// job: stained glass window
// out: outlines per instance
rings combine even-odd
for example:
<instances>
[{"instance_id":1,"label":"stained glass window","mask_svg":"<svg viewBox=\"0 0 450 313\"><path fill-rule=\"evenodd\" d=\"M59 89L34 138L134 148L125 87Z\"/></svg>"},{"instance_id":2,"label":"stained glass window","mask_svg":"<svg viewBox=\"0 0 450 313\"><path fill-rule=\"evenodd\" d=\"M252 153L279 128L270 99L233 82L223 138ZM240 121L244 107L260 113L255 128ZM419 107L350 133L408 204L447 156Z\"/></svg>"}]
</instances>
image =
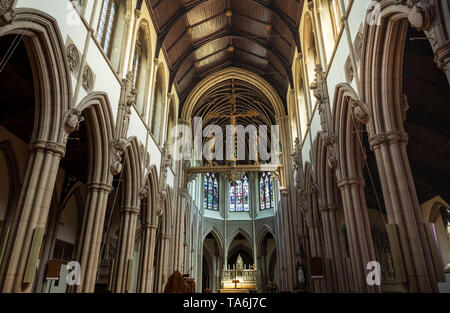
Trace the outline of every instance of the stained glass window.
<instances>
[{"instance_id":1,"label":"stained glass window","mask_svg":"<svg viewBox=\"0 0 450 313\"><path fill-rule=\"evenodd\" d=\"M248 177L246 174L243 179L235 182L230 182L230 212L249 212L249 184Z\"/></svg>"},{"instance_id":2,"label":"stained glass window","mask_svg":"<svg viewBox=\"0 0 450 313\"><path fill-rule=\"evenodd\" d=\"M97 32L97 40L102 47L105 52L109 57L111 53L113 29L117 19L118 9L118 5L117 0L104 0L103 3L100 15L100 19Z\"/></svg>"},{"instance_id":3,"label":"stained glass window","mask_svg":"<svg viewBox=\"0 0 450 313\"><path fill-rule=\"evenodd\" d=\"M205 209L218 211L219 210L218 203L218 194L219 190L218 185L218 180L215 174L205 174L204 177L204 207Z\"/></svg>"},{"instance_id":4,"label":"stained glass window","mask_svg":"<svg viewBox=\"0 0 450 313\"><path fill-rule=\"evenodd\" d=\"M273 209L274 207L274 202L275 204L273 193L273 179L271 174L267 173L262 173L260 176L259 182L260 196L260 209L262 210Z\"/></svg>"}]
</instances>

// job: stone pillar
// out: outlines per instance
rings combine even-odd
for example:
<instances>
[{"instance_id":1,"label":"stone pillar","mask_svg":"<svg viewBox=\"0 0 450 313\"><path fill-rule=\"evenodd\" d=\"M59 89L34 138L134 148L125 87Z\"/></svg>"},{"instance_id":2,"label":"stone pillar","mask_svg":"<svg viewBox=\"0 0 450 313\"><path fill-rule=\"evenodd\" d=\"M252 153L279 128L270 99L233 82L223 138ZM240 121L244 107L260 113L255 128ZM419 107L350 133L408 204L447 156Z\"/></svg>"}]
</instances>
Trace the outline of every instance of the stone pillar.
<instances>
[{"instance_id":1,"label":"stone pillar","mask_svg":"<svg viewBox=\"0 0 450 313\"><path fill-rule=\"evenodd\" d=\"M286 274L286 280L285 291L294 291L294 281L295 273L294 266L295 266L292 255L295 252L292 248L289 227L290 224L288 210L289 210L288 197L288 191L286 187L280 187L280 191L283 210L282 211L282 224L281 235L283 239L284 243L285 268Z\"/></svg>"},{"instance_id":2,"label":"stone pillar","mask_svg":"<svg viewBox=\"0 0 450 313\"><path fill-rule=\"evenodd\" d=\"M331 204L325 204L320 206L320 210L322 218L325 237L326 248L325 250L328 258L331 260L333 269L333 278L332 285L335 292L348 292L347 278L345 274L346 272L343 258L341 249L345 248L341 246L340 235L336 215L336 207Z\"/></svg>"},{"instance_id":3,"label":"stone pillar","mask_svg":"<svg viewBox=\"0 0 450 313\"><path fill-rule=\"evenodd\" d=\"M86 204L84 212L83 224L81 234L78 255L78 261L81 266L81 285L76 287L76 293L90 293L94 291L99 261L101 244L102 240L107 202L108 196L111 190L111 185L102 183L89 183Z\"/></svg>"},{"instance_id":4,"label":"stone pillar","mask_svg":"<svg viewBox=\"0 0 450 313\"><path fill-rule=\"evenodd\" d=\"M112 290L116 293L120 293L127 292L127 286L128 280L132 278L128 276L129 271L128 267L130 259L133 259L134 253L134 246L137 220L139 212L139 208L135 208L123 207L121 211L121 216L119 232L119 239L117 247L117 252L115 262L115 279Z\"/></svg>"},{"instance_id":5,"label":"stone pillar","mask_svg":"<svg viewBox=\"0 0 450 313\"><path fill-rule=\"evenodd\" d=\"M155 257L156 235L158 225L154 224L146 223L141 226L142 230L141 253L138 278L138 286L137 293L150 293L152 289L152 278L153 266Z\"/></svg>"},{"instance_id":6,"label":"stone pillar","mask_svg":"<svg viewBox=\"0 0 450 313\"><path fill-rule=\"evenodd\" d=\"M371 148L374 152L378 168L389 224L396 224L406 270L407 278L410 292L438 292L436 269L434 268L430 246L427 240L425 229L415 187L407 152L407 134L402 132L392 132L388 133L379 133L373 136L369 140Z\"/></svg>"},{"instance_id":7,"label":"stone pillar","mask_svg":"<svg viewBox=\"0 0 450 313\"><path fill-rule=\"evenodd\" d=\"M322 259L325 271L325 264L326 262L324 258L322 245L321 226L318 214L318 190L313 184L311 187L311 200L309 203L310 207L309 211L307 224L309 231L311 251L311 257L318 257ZM326 292L325 279L329 279L324 272L324 279L314 279L313 282L315 288L315 292Z\"/></svg>"},{"instance_id":8,"label":"stone pillar","mask_svg":"<svg viewBox=\"0 0 450 313\"><path fill-rule=\"evenodd\" d=\"M17 212L14 218L15 223L6 249L0 274L0 290L3 292L30 292L32 287L33 282L40 250L47 221L49 209L54 188L59 165L61 159L65 153L65 147L59 144L52 142L47 142L37 141L30 144L30 154L22 188L17 207Z\"/></svg>"},{"instance_id":9,"label":"stone pillar","mask_svg":"<svg viewBox=\"0 0 450 313\"><path fill-rule=\"evenodd\" d=\"M155 280L157 283L155 292L160 293L164 292L165 285L168 277L171 273L168 273L169 267L169 255L171 236L165 235L167 234L162 234L160 240L161 240L159 253L158 258L157 266L155 275Z\"/></svg>"},{"instance_id":10,"label":"stone pillar","mask_svg":"<svg viewBox=\"0 0 450 313\"><path fill-rule=\"evenodd\" d=\"M374 252L370 227L364 193L364 180L360 178L342 178L338 180L338 186L341 191L344 212L347 229L347 234L349 243L355 290L357 292L381 292L380 286L368 286L366 280L366 267L369 262L376 260Z\"/></svg>"}]
</instances>

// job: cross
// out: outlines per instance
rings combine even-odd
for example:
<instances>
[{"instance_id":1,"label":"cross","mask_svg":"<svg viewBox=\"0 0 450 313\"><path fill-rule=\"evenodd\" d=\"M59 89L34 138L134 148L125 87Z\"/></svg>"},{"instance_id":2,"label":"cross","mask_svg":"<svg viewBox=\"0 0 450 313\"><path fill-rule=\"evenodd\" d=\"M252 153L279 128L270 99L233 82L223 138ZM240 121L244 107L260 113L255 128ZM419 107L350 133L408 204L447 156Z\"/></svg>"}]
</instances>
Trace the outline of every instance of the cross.
<instances>
[{"instance_id":1,"label":"cross","mask_svg":"<svg viewBox=\"0 0 450 313\"><path fill-rule=\"evenodd\" d=\"M235 127L237 126L237 118L256 117L260 115L256 110L251 110L246 113L238 113L236 107L236 100L237 96L235 93L234 79L232 85L232 93L230 96L230 114L227 114L216 112L209 113L207 117L208 119L221 118L230 118L230 125L233 126L235 147L234 160L236 163L237 157L237 135Z\"/></svg>"}]
</instances>

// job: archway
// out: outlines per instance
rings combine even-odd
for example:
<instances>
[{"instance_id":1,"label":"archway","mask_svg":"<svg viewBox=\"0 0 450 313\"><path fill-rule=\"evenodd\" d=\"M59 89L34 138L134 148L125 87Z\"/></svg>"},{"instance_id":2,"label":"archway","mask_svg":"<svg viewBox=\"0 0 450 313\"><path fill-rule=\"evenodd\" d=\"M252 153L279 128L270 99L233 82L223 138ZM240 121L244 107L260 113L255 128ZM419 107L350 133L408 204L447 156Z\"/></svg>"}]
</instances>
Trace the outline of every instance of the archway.
<instances>
[{"instance_id":1,"label":"archway","mask_svg":"<svg viewBox=\"0 0 450 313\"><path fill-rule=\"evenodd\" d=\"M443 122L438 119L443 116L448 117L448 112L439 112L447 106L439 105L439 101L427 111L422 103L428 107L428 99L439 98L449 85L443 85L432 62L433 58L425 40L407 42L408 35L425 37L412 31L408 34L408 16L411 9L385 0L382 4L380 26L365 25L361 69L363 93L362 100L367 103L371 115L367 123L370 147L374 152L382 188L388 223L396 226L402 256L409 256L404 258L405 279L409 292L438 292L437 280L443 279L442 265L437 258L433 240L429 240L430 227L424 227L419 199L432 189L434 193L441 188L439 181L425 188L423 182L427 180L420 158L420 153L429 153L425 158L433 156L437 161L429 164L431 174L434 165L438 167L444 156L445 144L438 142L447 136L435 129ZM423 73L431 78L422 87L427 90L419 95L413 90L416 78L422 78ZM411 57L420 58L423 72L418 74L407 65ZM413 115L424 114L425 120L439 111L435 125L424 125L422 115L418 124ZM413 171L411 166L414 161L419 171ZM408 107L413 108L409 101L414 102L414 109L408 112ZM436 92L436 86L447 86ZM424 140L424 135L437 141ZM426 150L422 147L417 149L426 142ZM411 115L410 123L408 125L408 115ZM433 131L437 136L433 137Z\"/></svg>"},{"instance_id":2,"label":"archway","mask_svg":"<svg viewBox=\"0 0 450 313\"><path fill-rule=\"evenodd\" d=\"M268 286L270 283L274 283L278 286L281 286L279 279L278 265L276 261L277 249L276 245L276 241L272 233L267 229L263 229L259 237L260 238L257 251L258 255L258 270L260 274L259 288L258 289L262 292L268 292Z\"/></svg>"},{"instance_id":3,"label":"archway","mask_svg":"<svg viewBox=\"0 0 450 313\"><path fill-rule=\"evenodd\" d=\"M202 291L208 289L213 293L217 293L220 288L221 271L223 267L223 251L221 241L218 236L217 232L213 229L212 231L207 234L203 241L203 253L202 276Z\"/></svg>"},{"instance_id":4,"label":"archway","mask_svg":"<svg viewBox=\"0 0 450 313\"><path fill-rule=\"evenodd\" d=\"M7 225L9 234L3 233L2 238L5 247L0 272L0 288L5 292L22 292L31 291L35 276L34 268L40 255L34 254L28 257L30 249L41 247L47 220L59 163L65 152L65 140L67 136L63 126L65 112L70 108L70 85L71 79L65 59L64 44L54 19L39 11L29 12L23 9L17 9L14 21L0 29L0 35L2 43L2 59L8 61L2 64L2 89L1 93L4 103L10 103L14 105L6 105L1 117L2 131L2 140L11 140L15 153L20 156L18 164L21 169L20 181L28 182L21 187L15 208L4 215L13 217L14 223ZM13 44L17 49L7 50ZM7 92L3 90L10 85ZM33 236L35 238L33 247L32 240ZM28 144L30 149L25 149Z\"/></svg>"}]
</instances>

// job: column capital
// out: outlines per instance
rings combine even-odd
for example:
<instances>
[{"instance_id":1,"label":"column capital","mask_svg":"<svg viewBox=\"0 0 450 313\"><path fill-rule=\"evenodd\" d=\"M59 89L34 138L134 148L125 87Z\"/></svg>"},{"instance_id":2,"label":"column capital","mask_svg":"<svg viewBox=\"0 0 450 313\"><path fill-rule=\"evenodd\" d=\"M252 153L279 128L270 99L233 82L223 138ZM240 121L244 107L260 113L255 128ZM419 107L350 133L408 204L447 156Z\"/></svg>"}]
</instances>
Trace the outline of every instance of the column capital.
<instances>
[{"instance_id":1,"label":"column capital","mask_svg":"<svg viewBox=\"0 0 450 313\"><path fill-rule=\"evenodd\" d=\"M49 152L59 156L62 158L64 157L66 151L66 147L63 145L55 142L43 141L34 141L29 144L29 149L33 151L36 151Z\"/></svg>"},{"instance_id":2,"label":"column capital","mask_svg":"<svg viewBox=\"0 0 450 313\"><path fill-rule=\"evenodd\" d=\"M369 142L371 150L373 150L377 149L381 146L387 144L399 144L397 143L407 144L408 142L408 134L405 132L393 131L391 132L379 133L369 138Z\"/></svg>"},{"instance_id":3,"label":"column capital","mask_svg":"<svg viewBox=\"0 0 450 313\"><path fill-rule=\"evenodd\" d=\"M123 207L120 212L123 214L138 215L140 211L140 209L139 208L127 207Z\"/></svg>"},{"instance_id":4,"label":"column capital","mask_svg":"<svg viewBox=\"0 0 450 313\"><path fill-rule=\"evenodd\" d=\"M143 229L156 229L154 230L158 229L158 225L157 224L149 223L142 223L141 226Z\"/></svg>"},{"instance_id":5,"label":"column capital","mask_svg":"<svg viewBox=\"0 0 450 313\"><path fill-rule=\"evenodd\" d=\"M89 191L93 190L98 191L111 192L112 188L112 186L104 183L89 183L88 182L87 187Z\"/></svg>"},{"instance_id":6,"label":"column capital","mask_svg":"<svg viewBox=\"0 0 450 313\"><path fill-rule=\"evenodd\" d=\"M360 186L364 187L365 185L365 181L363 178L359 178L355 177L356 178L345 178L338 180L338 188L350 187L355 186Z\"/></svg>"}]
</instances>

